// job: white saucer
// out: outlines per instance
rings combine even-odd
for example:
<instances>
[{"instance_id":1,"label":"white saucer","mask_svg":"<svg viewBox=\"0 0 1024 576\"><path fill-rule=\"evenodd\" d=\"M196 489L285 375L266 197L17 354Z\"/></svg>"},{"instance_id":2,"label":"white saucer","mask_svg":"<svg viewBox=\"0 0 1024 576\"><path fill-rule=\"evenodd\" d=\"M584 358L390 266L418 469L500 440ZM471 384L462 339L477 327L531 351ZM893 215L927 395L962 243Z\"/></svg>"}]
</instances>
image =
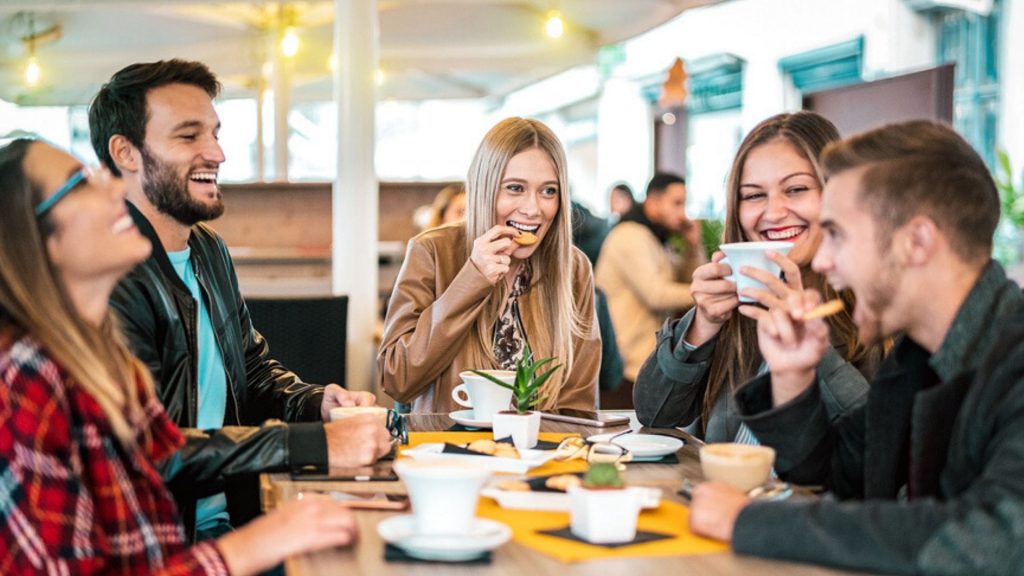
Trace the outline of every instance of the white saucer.
<instances>
[{"instance_id":1,"label":"white saucer","mask_svg":"<svg viewBox=\"0 0 1024 576\"><path fill-rule=\"evenodd\" d=\"M471 560L506 543L512 536L512 530L501 522L476 517L469 533L462 535L419 535L415 533L413 514L407 514L387 518L378 524L377 531L382 539L400 548L410 556L425 560L445 561L454 562Z\"/></svg>"},{"instance_id":2,"label":"white saucer","mask_svg":"<svg viewBox=\"0 0 1024 576\"><path fill-rule=\"evenodd\" d=\"M492 422L489 420L477 420L473 418L473 410L470 409L466 410L460 410L449 413L449 416L453 421L466 427L475 428L488 429L492 428Z\"/></svg>"},{"instance_id":3,"label":"white saucer","mask_svg":"<svg viewBox=\"0 0 1024 576\"><path fill-rule=\"evenodd\" d=\"M668 436L649 434L629 433L617 437L611 440L614 444L627 448L635 459L646 458L656 458L666 456L674 453L685 444L678 438ZM607 442L615 434L603 434L588 437L587 440L591 442Z\"/></svg>"}]
</instances>

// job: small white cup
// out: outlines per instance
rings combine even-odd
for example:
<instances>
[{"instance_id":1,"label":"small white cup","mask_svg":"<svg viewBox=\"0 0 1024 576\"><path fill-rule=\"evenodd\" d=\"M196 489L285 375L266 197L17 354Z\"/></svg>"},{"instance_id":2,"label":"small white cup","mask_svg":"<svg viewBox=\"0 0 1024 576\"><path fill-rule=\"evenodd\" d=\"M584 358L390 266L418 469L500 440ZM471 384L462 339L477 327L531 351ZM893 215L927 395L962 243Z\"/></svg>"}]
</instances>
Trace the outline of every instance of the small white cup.
<instances>
[{"instance_id":1,"label":"small white cup","mask_svg":"<svg viewBox=\"0 0 1024 576\"><path fill-rule=\"evenodd\" d=\"M766 252L770 250L785 256L794 245L793 242L764 241L762 242L744 242L723 244L718 247L727 257L720 262L730 265L733 273L725 278L736 283L738 294L747 288L765 288L764 284L739 272L742 266L747 266L764 270L777 277L782 269L774 262L767 257ZM744 303L756 302L754 298L740 295L739 300Z\"/></svg>"},{"instance_id":2,"label":"small white cup","mask_svg":"<svg viewBox=\"0 0 1024 576\"><path fill-rule=\"evenodd\" d=\"M463 382L452 390L452 398L458 405L473 409L473 420L491 422L495 413L509 409L512 397L512 390L500 386L481 376L469 371L463 371L459 375ZM487 373L510 385L514 382L515 375L514 371L496 370L483 370ZM462 398L465 393L466 399Z\"/></svg>"},{"instance_id":3,"label":"small white cup","mask_svg":"<svg viewBox=\"0 0 1024 576\"><path fill-rule=\"evenodd\" d=\"M394 469L405 484L411 501L416 535L463 535L469 533L473 525L480 490L492 473L487 468L443 462L418 461L402 459L395 461Z\"/></svg>"},{"instance_id":4,"label":"small white cup","mask_svg":"<svg viewBox=\"0 0 1024 576\"><path fill-rule=\"evenodd\" d=\"M350 407L336 407L331 409L329 413L331 421L337 421L356 416L367 414L373 415L380 420L382 424L387 425L387 420L388 408L377 406L352 406Z\"/></svg>"},{"instance_id":5,"label":"small white cup","mask_svg":"<svg viewBox=\"0 0 1024 576\"><path fill-rule=\"evenodd\" d=\"M769 478L775 457L775 450L766 446L731 443L711 443L701 448L700 453L701 468L706 479L725 482L741 491L746 492L765 483Z\"/></svg>"}]
</instances>

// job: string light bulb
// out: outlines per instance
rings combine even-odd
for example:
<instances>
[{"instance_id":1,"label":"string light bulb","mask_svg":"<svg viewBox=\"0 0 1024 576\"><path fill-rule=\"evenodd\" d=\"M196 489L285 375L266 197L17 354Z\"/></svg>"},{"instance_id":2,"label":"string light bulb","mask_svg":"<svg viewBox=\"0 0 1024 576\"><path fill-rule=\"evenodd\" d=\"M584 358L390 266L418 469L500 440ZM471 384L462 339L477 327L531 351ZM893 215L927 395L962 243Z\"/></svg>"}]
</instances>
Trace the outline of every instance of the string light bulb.
<instances>
[{"instance_id":1,"label":"string light bulb","mask_svg":"<svg viewBox=\"0 0 1024 576\"><path fill-rule=\"evenodd\" d=\"M548 15L548 17L545 23L545 33L551 38L560 38L564 32L564 22L559 12L557 11L551 11Z\"/></svg>"},{"instance_id":2,"label":"string light bulb","mask_svg":"<svg viewBox=\"0 0 1024 576\"><path fill-rule=\"evenodd\" d=\"M328 59L328 67L330 71L334 72L337 68L337 59L336 55L332 52Z\"/></svg>"},{"instance_id":3,"label":"string light bulb","mask_svg":"<svg viewBox=\"0 0 1024 576\"><path fill-rule=\"evenodd\" d=\"M24 79L26 84L33 87L37 85L41 78L41 69L37 59L34 55L29 58L24 71Z\"/></svg>"},{"instance_id":4,"label":"string light bulb","mask_svg":"<svg viewBox=\"0 0 1024 576\"><path fill-rule=\"evenodd\" d=\"M285 57L292 58L298 53L300 45L300 39L293 26L285 29L285 30L280 43L281 52Z\"/></svg>"},{"instance_id":5,"label":"string light bulb","mask_svg":"<svg viewBox=\"0 0 1024 576\"><path fill-rule=\"evenodd\" d=\"M385 74L384 69L378 68L375 75L376 83L379 86L383 84L385 79Z\"/></svg>"}]
</instances>

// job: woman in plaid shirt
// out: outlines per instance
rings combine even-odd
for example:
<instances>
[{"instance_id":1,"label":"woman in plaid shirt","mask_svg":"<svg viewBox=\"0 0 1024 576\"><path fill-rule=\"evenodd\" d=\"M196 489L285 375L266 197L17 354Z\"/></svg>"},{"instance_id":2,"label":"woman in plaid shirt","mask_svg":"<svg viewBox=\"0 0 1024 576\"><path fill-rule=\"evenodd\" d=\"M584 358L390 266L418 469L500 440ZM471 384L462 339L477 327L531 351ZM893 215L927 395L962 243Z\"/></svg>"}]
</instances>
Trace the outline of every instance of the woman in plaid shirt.
<instances>
[{"instance_id":1,"label":"woman in plaid shirt","mask_svg":"<svg viewBox=\"0 0 1024 576\"><path fill-rule=\"evenodd\" d=\"M71 156L43 142L18 140L0 150L0 574L254 574L274 566L289 555L353 542L357 531L350 511L326 497L295 501L218 540L189 547L173 501L153 463L174 453L184 440L155 397L149 375L120 340L106 302L117 280L150 254L150 244L135 228L125 208L123 186L106 171L85 169Z\"/></svg>"}]
</instances>

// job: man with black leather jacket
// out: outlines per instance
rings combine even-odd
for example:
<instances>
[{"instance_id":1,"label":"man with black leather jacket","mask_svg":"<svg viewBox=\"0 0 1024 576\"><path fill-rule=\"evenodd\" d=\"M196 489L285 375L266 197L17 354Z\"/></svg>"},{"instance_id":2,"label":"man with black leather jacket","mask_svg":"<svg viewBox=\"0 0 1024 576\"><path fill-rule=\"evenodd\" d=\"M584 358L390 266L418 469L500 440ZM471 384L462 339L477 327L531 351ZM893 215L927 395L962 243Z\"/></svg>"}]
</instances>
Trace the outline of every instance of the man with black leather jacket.
<instances>
[{"instance_id":1,"label":"man with black leather jacket","mask_svg":"<svg viewBox=\"0 0 1024 576\"><path fill-rule=\"evenodd\" d=\"M226 245L214 231L201 222L217 218L224 210L217 182L218 168L225 158L218 142L220 123L212 102L221 87L214 74L202 63L172 60L128 66L115 74L94 99L89 112L92 143L100 160L126 183L129 209L139 230L153 242L153 254L119 283L111 299L131 349L151 368L159 396L173 420L186 431L187 445L161 468L164 478L180 505L187 525L199 539L221 535L252 512L252 500L242 497L258 472L306 468L322 470L330 466L363 466L388 453L391 439L384 425L368 416L327 424L330 407L346 405L372 405L376 398L368 392L349 392L335 384L323 385L306 383L269 356L268 345L252 325Z\"/></svg>"}]
</instances>

